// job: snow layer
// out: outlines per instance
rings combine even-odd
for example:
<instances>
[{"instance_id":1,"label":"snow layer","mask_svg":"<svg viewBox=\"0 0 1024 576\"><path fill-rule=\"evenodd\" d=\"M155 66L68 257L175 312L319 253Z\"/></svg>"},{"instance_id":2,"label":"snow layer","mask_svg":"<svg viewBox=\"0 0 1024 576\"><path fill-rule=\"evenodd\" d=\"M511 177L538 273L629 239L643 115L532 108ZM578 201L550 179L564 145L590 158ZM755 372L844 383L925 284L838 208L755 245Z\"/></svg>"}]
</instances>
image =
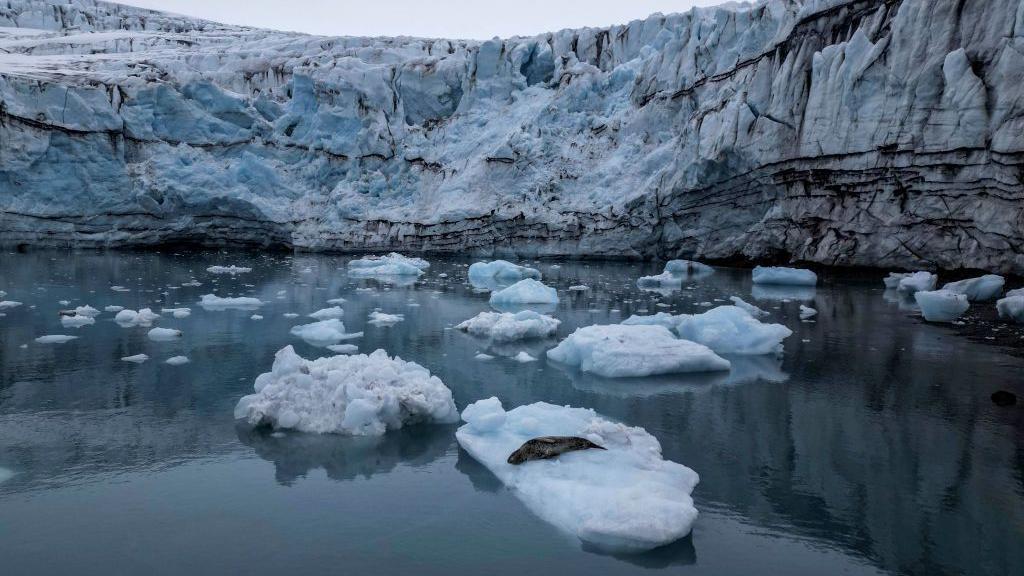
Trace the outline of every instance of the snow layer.
<instances>
[{"instance_id":1,"label":"snow layer","mask_svg":"<svg viewBox=\"0 0 1024 576\"><path fill-rule=\"evenodd\" d=\"M752 272L752 283L759 284L797 286L815 286L817 283L817 276L812 270L782 267L767 267L757 266Z\"/></svg>"},{"instance_id":2,"label":"snow layer","mask_svg":"<svg viewBox=\"0 0 1024 576\"><path fill-rule=\"evenodd\" d=\"M639 377L662 374L729 370L730 363L702 344L678 339L666 327L650 325L621 325L595 325L579 328L547 353L549 359L576 367L583 371L606 377Z\"/></svg>"},{"instance_id":3,"label":"snow layer","mask_svg":"<svg viewBox=\"0 0 1024 576\"><path fill-rule=\"evenodd\" d=\"M540 402L505 411L497 397L474 402L464 409L461 417L466 423L457 430L456 437L461 447L487 468L535 514L565 532L577 536L583 543L613 552L640 552L670 543L689 534L698 515L690 495L700 478L694 471L680 464L662 459L659 441L641 428L628 426L606 419L589 409L558 406ZM576 436L586 438L607 449L570 452L551 460L529 461L520 465L507 464L507 457L526 441L539 436Z\"/></svg>"},{"instance_id":4,"label":"snow layer","mask_svg":"<svg viewBox=\"0 0 1024 576\"><path fill-rule=\"evenodd\" d=\"M254 385L255 393L241 398L235 409L235 419L244 419L253 425L270 425L276 428L293 429L304 432L373 436L383 435L387 431L418 423L442 423L458 421L458 413L450 390L435 376L418 364L390 357L381 349L367 355L338 355L309 361L297 355L290 345L277 352L271 371L258 376Z\"/></svg>"},{"instance_id":5,"label":"snow layer","mask_svg":"<svg viewBox=\"0 0 1024 576\"><path fill-rule=\"evenodd\" d=\"M1024 158L1020 0L957 3L950 0L767 0L752 6L703 8L616 25L481 42L437 39L320 37L231 26L89 0L8 0L0 14L0 26L29 28L0 39L0 242L99 246L172 242L274 244L313 249L432 251L486 256L561 255L777 260L899 268L972 268L1003 272L1024 271L1021 168Z\"/></svg>"},{"instance_id":6,"label":"snow layer","mask_svg":"<svg viewBox=\"0 0 1024 576\"><path fill-rule=\"evenodd\" d=\"M1005 281L1002 276L990 274L978 277L945 284L941 290L962 294L966 296L968 300L973 302L990 300L1001 294Z\"/></svg>"},{"instance_id":7,"label":"snow layer","mask_svg":"<svg viewBox=\"0 0 1024 576\"><path fill-rule=\"evenodd\" d=\"M719 306L701 314L681 316L676 330L681 338L702 344L719 354L758 355L782 352L782 341L793 333L790 329L780 324L769 324L760 322L745 310L736 306Z\"/></svg>"},{"instance_id":8,"label":"snow layer","mask_svg":"<svg viewBox=\"0 0 1024 576\"><path fill-rule=\"evenodd\" d=\"M934 291L918 291L914 294L914 298L920 308L925 319L931 322L953 322L969 309L968 297L963 294L943 289Z\"/></svg>"},{"instance_id":9,"label":"snow layer","mask_svg":"<svg viewBox=\"0 0 1024 576\"><path fill-rule=\"evenodd\" d=\"M561 322L555 318L529 310L525 310L516 313L482 312L476 316L457 325L456 328L477 336L489 338L493 341L499 343L534 338L544 338L554 334Z\"/></svg>"},{"instance_id":10,"label":"snow layer","mask_svg":"<svg viewBox=\"0 0 1024 576\"><path fill-rule=\"evenodd\" d=\"M557 292L554 288L546 286L541 281L530 278L520 281L506 288L492 293L490 297L490 304L497 306L508 305L533 304L558 304Z\"/></svg>"}]
</instances>

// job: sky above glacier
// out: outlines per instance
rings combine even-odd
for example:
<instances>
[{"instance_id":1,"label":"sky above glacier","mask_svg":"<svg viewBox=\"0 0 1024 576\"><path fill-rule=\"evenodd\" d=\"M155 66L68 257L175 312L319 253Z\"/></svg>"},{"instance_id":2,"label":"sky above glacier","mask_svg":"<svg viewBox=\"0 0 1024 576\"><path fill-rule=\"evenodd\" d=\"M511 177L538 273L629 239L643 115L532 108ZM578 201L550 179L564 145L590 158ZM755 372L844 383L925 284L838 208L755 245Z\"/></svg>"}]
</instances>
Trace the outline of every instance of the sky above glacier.
<instances>
[{"instance_id":1,"label":"sky above glacier","mask_svg":"<svg viewBox=\"0 0 1024 576\"><path fill-rule=\"evenodd\" d=\"M510 2L490 2L478 0L290 0L128 0L122 3L184 14L228 23L328 35L387 36L403 35L433 37L487 39L495 36L530 35L566 28L620 24L658 12L666 13L686 11L691 7L722 4L724 0L517 0Z\"/></svg>"}]
</instances>

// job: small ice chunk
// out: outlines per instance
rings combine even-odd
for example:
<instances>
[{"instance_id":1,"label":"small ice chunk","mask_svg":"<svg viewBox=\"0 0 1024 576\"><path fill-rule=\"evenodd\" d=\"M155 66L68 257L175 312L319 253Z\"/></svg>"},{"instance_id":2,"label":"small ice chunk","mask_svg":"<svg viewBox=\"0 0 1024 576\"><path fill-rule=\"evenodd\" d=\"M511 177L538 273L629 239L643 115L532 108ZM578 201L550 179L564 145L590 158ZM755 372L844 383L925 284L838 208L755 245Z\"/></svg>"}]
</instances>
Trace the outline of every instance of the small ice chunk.
<instances>
[{"instance_id":1,"label":"small ice chunk","mask_svg":"<svg viewBox=\"0 0 1024 576\"><path fill-rule=\"evenodd\" d=\"M327 300L327 303L333 305L339 305L347 302L348 301L344 298L335 298Z\"/></svg>"},{"instance_id":2,"label":"small ice chunk","mask_svg":"<svg viewBox=\"0 0 1024 576\"><path fill-rule=\"evenodd\" d=\"M762 318L768 316L768 312L752 304L748 303L738 296L732 296L729 298L734 304L734 305L746 311L747 313L756 318Z\"/></svg>"},{"instance_id":3,"label":"small ice chunk","mask_svg":"<svg viewBox=\"0 0 1024 576\"><path fill-rule=\"evenodd\" d=\"M44 335L35 339L36 342L42 344L62 344L78 338L77 336L63 335Z\"/></svg>"},{"instance_id":4,"label":"small ice chunk","mask_svg":"<svg viewBox=\"0 0 1024 576\"><path fill-rule=\"evenodd\" d=\"M318 320L322 320L334 318L339 318L343 317L344 313L343 309L337 305L333 307L322 309L308 315L310 317Z\"/></svg>"},{"instance_id":5,"label":"small ice chunk","mask_svg":"<svg viewBox=\"0 0 1024 576\"><path fill-rule=\"evenodd\" d=\"M378 326L390 326L395 324L404 320L404 315L400 314L389 314L376 310L369 313L368 323Z\"/></svg>"},{"instance_id":6,"label":"small ice chunk","mask_svg":"<svg viewBox=\"0 0 1024 576\"><path fill-rule=\"evenodd\" d=\"M358 352L358 346L351 344L337 344L333 345L330 345L325 348L337 354L353 354Z\"/></svg>"},{"instance_id":7,"label":"small ice chunk","mask_svg":"<svg viewBox=\"0 0 1024 576\"><path fill-rule=\"evenodd\" d=\"M475 317L458 324L455 328L466 331L476 336L490 338L496 342L507 342L524 339L548 337L554 334L561 322L555 318L529 310L516 313L482 312Z\"/></svg>"},{"instance_id":8,"label":"small ice chunk","mask_svg":"<svg viewBox=\"0 0 1024 576\"><path fill-rule=\"evenodd\" d=\"M661 374L729 370L730 363L702 344L678 339L665 327L649 325L593 325L580 328L566 338L556 347L546 352L551 360L578 367L583 371L607 377L640 377Z\"/></svg>"},{"instance_id":9,"label":"small ice chunk","mask_svg":"<svg viewBox=\"0 0 1024 576\"><path fill-rule=\"evenodd\" d=\"M78 328L88 325L95 324L95 318L90 316L74 315L68 316L61 316L60 320L63 327L67 328L71 327Z\"/></svg>"},{"instance_id":10,"label":"small ice chunk","mask_svg":"<svg viewBox=\"0 0 1024 576\"><path fill-rule=\"evenodd\" d=\"M554 288L546 286L541 282L530 277L501 290L492 293L489 300L491 305L501 306L506 305L533 304L558 304L557 292Z\"/></svg>"},{"instance_id":11,"label":"small ice chunk","mask_svg":"<svg viewBox=\"0 0 1024 576\"><path fill-rule=\"evenodd\" d=\"M157 327L150 330L147 335L150 340L157 341L169 341L179 339L182 335L182 331L175 329Z\"/></svg>"},{"instance_id":12,"label":"small ice chunk","mask_svg":"<svg viewBox=\"0 0 1024 576\"><path fill-rule=\"evenodd\" d=\"M770 267L756 266L752 272L752 283L759 284L791 285L802 286L815 286L817 283L817 276L812 270L784 267Z\"/></svg>"},{"instance_id":13,"label":"small ice chunk","mask_svg":"<svg viewBox=\"0 0 1024 576\"><path fill-rule=\"evenodd\" d=\"M569 291L586 291L590 288L586 285L573 285L568 288Z\"/></svg>"},{"instance_id":14,"label":"small ice chunk","mask_svg":"<svg viewBox=\"0 0 1024 576\"><path fill-rule=\"evenodd\" d=\"M104 308L104 311L116 313L121 311L125 309L123 306L113 305L109 305Z\"/></svg>"},{"instance_id":15,"label":"small ice chunk","mask_svg":"<svg viewBox=\"0 0 1024 576\"><path fill-rule=\"evenodd\" d=\"M659 441L641 428L627 426L604 418L592 410L539 402L505 411L495 397L468 405L461 416L466 423L455 433L460 446L487 468L535 514L568 534L574 535L588 545L615 553L637 553L668 544L689 534L698 515L690 495L700 478L694 471L680 464L663 459ZM572 436L585 438L605 448L569 452L549 460L532 460L519 465L508 464L507 457L527 441L542 436Z\"/></svg>"},{"instance_id":16,"label":"small ice chunk","mask_svg":"<svg viewBox=\"0 0 1024 576\"><path fill-rule=\"evenodd\" d=\"M418 364L390 357L381 349L367 355L337 355L308 361L297 355L290 345L277 352L271 371L258 376L254 385L255 393L240 399L234 411L235 419L244 419L253 425L268 424L276 428L294 429L302 432L376 436L409 424L454 422L459 417L451 392L442 381Z\"/></svg>"},{"instance_id":17,"label":"small ice chunk","mask_svg":"<svg viewBox=\"0 0 1024 576\"><path fill-rule=\"evenodd\" d=\"M189 317L191 313L191 309L186 307L181 308L162 308L161 311L162 314L171 314L175 318L184 318Z\"/></svg>"},{"instance_id":18,"label":"small ice chunk","mask_svg":"<svg viewBox=\"0 0 1024 576\"><path fill-rule=\"evenodd\" d=\"M934 322L953 322L969 309L968 297L964 294L945 290L937 290L935 291L918 291L914 293L914 298L921 310L922 314L927 321Z\"/></svg>"},{"instance_id":19,"label":"small ice chunk","mask_svg":"<svg viewBox=\"0 0 1024 576\"><path fill-rule=\"evenodd\" d=\"M475 359L483 361L489 360L493 360L494 356L484 353L479 353L474 356Z\"/></svg>"},{"instance_id":20,"label":"small ice chunk","mask_svg":"<svg viewBox=\"0 0 1024 576\"><path fill-rule=\"evenodd\" d=\"M706 346L716 353L721 354L754 355L781 353L783 340L793 334L790 329L780 324L762 323L741 308L734 306L719 306L701 314L691 315L682 315L676 329L680 337Z\"/></svg>"},{"instance_id":21,"label":"small ice chunk","mask_svg":"<svg viewBox=\"0 0 1024 576\"><path fill-rule=\"evenodd\" d=\"M253 297L219 297L213 294L202 295L199 305L208 310L215 311L231 309L254 309L263 305L262 301Z\"/></svg>"},{"instance_id":22,"label":"small ice chunk","mask_svg":"<svg viewBox=\"0 0 1024 576\"><path fill-rule=\"evenodd\" d=\"M815 309L801 304L799 307L799 317L802 319L809 319L817 315L818 311Z\"/></svg>"},{"instance_id":23,"label":"small ice chunk","mask_svg":"<svg viewBox=\"0 0 1024 576\"><path fill-rule=\"evenodd\" d=\"M178 355L180 356L176 356L166 359L165 363L170 365L177 366L185 364L190 362L189 358L182 356Z\"/></svg>"},{"instance_id":24,"label":"small ice chunk","mask_svg":"<svg viewBox=\"0 0 1024 576\"><path fill-rule=\"evenodd\" d=\"M998 296L1002 291L1005 281L1002 276L992 274L988 274L980 277L972 278L945 284L941 289L947 291L966 295L968 301L974 302L990 300Z\"/></svg>"},{"instance_id":25,"label":"small ice chunk","mask_svg":"<svg viewBox=\"0 0 1024 576\"><path fill-rule=\"evenodd\" d=\"M890 272L887 277L883 279L883 282L886 290L894 290L898 289L900 281L904 278L908 277L911 274L909 273Z\"/></svg>"},{"instance_id":26,"label":"small ice chunk","mask_svg":"<svg viewBox=\"0 0 1024 576\"><path fill-rule=\"evenodd\" d=\"M147 354L141 353L136 355L124 357L121 358L122 361L140 364L148 360L149 358Z\"/></svg>"},{"instance_id":27,"label":"small ice chunk","mask_svg":"<svg viewBox=\"0 0 1024 576\"><path fill-rule=\"evenodd\" d=\"M261 315L257 314L254 314L250 316L251 321L252 320L256 320L254 321L262 320L264 317Z\"/></svg>"},{"instance_id":28,"label":"small ice chunk","mask_svg":"<svg viewBox=\"0 0 1024 576\"><path fill-rule=\"evenodd\" d=\"M637 281L637 286L643 288L647 287L654 288L677 288L681 287L684 277L672 273L668 271L665 271L659 275L639 277Z\"/></svg>"},{"instance_id":29,"label":"small ice chunk","mask_svg":"<svg viewBox=\"0 0 1024 576\"><path fill-rule=\"evenodd\" d=\"M537 359L528 353L524 351L520 351L512 358L516 361L520 363L527 363L536 361Z\"/></svg>"},{"instance_id":30,"label":"small ice chunk","mask_svg":"<svg viewBox=\"0 0 1024 576\"><path fill-rule=\"evenodd\" d=\"M214 274L228 274L232 275L251 272L252 268L248 267L241 267L233 265L225 266L214 265L207 268L207 271Z\"/></svg>"},{"instance_id":31,"label":"small ice chunk","mask_svg":"<svg viewBox=\"0 0 1024 576\"><path fill-rule=\"evenodd\" d=\"M493 281L502 281L509 282L522 280L528 278L538 280L542 278L541 273L536 269L519 265L503 260L497 260L489 262L478 262L471 265L468 270L468 278L470 283L488 285Z\"/></svg>"},{"instance_id":32,"label":"small ice chunk","mask_svg":"<svg viewBox=\"0 0 1024 576\"><path fill-rule=\"evenodd\" d=\"M924 271L920 271L906 275L898 281L898 291L906 296L910 296L919 291L930 291L934 290L937 282L937 275Z\"/></svg>"},{"instance_id":33,"label":"small ice chunk","mask_svg":"<svg viewBox=\"0 0 1024 576\"><path fill-rule=\"evenodd\" d=\"M148 308L144 308L137 311L126 309L119 311L114 318L115 322L123 327L140 326L149 326L160 316Z\"/></svg>"},{"instance_id":34,"label":"small ice chunk","mask_svg":"<svg viewBox=\"0 0 1024 576\"><path fill-rule=\"evenodd\" d=\"M345 327L341 320L334 318L292 327L290 333L302 339L311 344L318 346L324 346L337 343L345 338Z\"/></svg>"},{"instance_id":35,"label":"small ice chunk","mask_svg":"<svg viewBox=\"0 0 1024 576\"><path fill-rule=\"evenodd\" d=\"M1019 323L1024 324L1024 288L1020 289L1008 291L1004 298L997 301L997 310L1001 318L1007 318Z\"/></svg>"},{"instance_id":36,"label":"small ice chunk","mask_svg":"<svg viewBox=\"0 0 1024 576\"><path fill-rule=\"evenodd\" d=\"M429 263L423 259L407 257L393 252L384 256L369 256L348 262L348 273L350 277L363 278L368 278L376 276L419 276L429 267Z\"/></svg>"},{"instance_id":37,"label":"small ice chunk","mask_svg":"<svg viewBox=\"0 0 1024 576\"><path fill-rule=\"evenodd\" d=\"M99 310L88 305L84 305L76 307L73 311L75 316L79 316L93 318L101 314Z\"/></svg>"},{"instance_id":38,"label":"small ice chunk","mask_svg":"<svg viewBox=\"0 0 1024 576\"><path fill-rule=\"evenodd\" d=\"M5 300L0 302L0 310L11 309L23 305L23 303L18 301L13 301Z\"/></svg>"}]
</instances>

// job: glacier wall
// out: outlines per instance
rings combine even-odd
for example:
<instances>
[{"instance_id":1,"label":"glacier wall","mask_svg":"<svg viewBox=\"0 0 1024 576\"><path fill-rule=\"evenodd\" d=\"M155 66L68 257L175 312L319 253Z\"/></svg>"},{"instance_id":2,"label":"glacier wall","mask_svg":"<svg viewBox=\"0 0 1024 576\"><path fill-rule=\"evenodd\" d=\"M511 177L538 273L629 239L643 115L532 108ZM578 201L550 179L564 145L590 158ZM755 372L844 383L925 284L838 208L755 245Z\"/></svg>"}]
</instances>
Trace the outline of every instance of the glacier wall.
<instances>
[{"instance_id":1,"label":"glacier wall","mask_svg":"<svg viewBox=\"0 0 1024 576\"><path fill-rule=\"evenodd\" d=\"M169 243L280 245L316 250L391 250L509 255L702 258L715 260L794 261L840 266L968 268L1024 274L1024 0L769 0L752 6L702 9L614 26L484 42L403 38L327 38L230 26L91 0L0 0L0 244L118 246Z\"/></svg>"}]
</instances>

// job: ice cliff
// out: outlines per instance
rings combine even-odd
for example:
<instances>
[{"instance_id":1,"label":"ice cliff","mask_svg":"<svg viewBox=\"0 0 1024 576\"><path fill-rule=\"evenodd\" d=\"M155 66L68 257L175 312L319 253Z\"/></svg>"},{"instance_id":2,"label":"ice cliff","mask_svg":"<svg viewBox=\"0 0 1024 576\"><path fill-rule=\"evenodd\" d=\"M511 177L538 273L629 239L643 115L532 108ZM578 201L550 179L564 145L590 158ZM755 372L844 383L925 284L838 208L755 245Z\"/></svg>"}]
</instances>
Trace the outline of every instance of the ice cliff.
<instances>
[{"instance_id":1,"label":"ice cliff","mask_svg":"<svg viewBox=\"0 0 1024 576\"><path fill-rule=\"evenodd\" d=\"M546 255L651 256L916 268L971 268L1024 273L1024 2L1020 0L770 0L752 6L703 9L597 29L565 30L535 37L480 42L405 38L330 38L229 26L90 0L0 0L0 243L108 246L173 242L276 244L308 249Z\"/></svg>"}]
</instances>

